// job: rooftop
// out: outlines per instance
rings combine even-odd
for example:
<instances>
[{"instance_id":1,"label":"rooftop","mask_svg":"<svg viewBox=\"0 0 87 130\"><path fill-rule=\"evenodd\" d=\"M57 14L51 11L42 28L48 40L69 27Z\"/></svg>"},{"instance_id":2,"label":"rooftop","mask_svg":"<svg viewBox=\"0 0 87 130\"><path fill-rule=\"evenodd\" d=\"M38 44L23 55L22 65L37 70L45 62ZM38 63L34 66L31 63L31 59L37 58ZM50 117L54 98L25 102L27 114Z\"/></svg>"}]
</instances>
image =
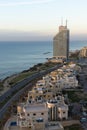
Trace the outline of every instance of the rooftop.
<instances>
[{"instance_id":1,"label":"rooftop","mask_svg":"<svg viewBox=\"0 0 87 130\"><path fill-rule=\"evenodd\" d=\"M43 111L47 111L48 110L46 106L46 104L42 104L36 103L38 104L26 104L28 105L24 106L23 110L25 111L23 112L34 112Z\"/></svg>"}]
</instances>

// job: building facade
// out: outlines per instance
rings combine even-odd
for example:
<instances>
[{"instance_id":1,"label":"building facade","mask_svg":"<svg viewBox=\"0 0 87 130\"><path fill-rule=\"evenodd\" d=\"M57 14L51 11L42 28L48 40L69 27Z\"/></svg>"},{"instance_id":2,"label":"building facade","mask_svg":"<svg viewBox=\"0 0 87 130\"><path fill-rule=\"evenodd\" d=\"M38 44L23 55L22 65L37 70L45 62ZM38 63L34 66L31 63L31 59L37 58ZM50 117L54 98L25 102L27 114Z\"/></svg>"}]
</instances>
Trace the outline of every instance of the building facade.
<instances>
[{"instance_id":1,"label":"building facade","mask_svg":"<svg viewBox=\"0 0 87 130\"><path fill-rule=\"evenodd\" d=\"M68 105L66 105L64 101L64 97L62 96L58 96L57 99L47 101L49 102L47 102L48 108L49 113L48 111L49 115L47 116L49 117L49 121L56 121L64 119L68 119Z\"/></svg>"},{"instance_id":2,"label":"building facade","mask_svg":"<svg viewBox=\"0 0 87 130\"><path fill-rule=\"evenodd\" d=\"M87 58L87 47L83 47L80 51L80 55L78 56L85 58Z\"/></svg>"},{"instance_id":3,"label":"building facade","mask_svg":"<svg viewBox=\"0 0 87 130\"><path fill-rule=\"evenodd\" d=\"M45 128L44 124L48 122L48 109L44 103L42 104L31 104L25 103L27 104L21 104L17 106L17 125L20 127L28 127L32 129L33 130L35 130L36 128L36 126L40 127L40 129L44 130L44 126ZM36 125L37 123L38 125ZM37 130L38 129L39 129L38 127Z\"/></svg>"},{"instance_id":4,"label":"building facade","mask_svg":"<svg viewBox=\"0 0 87 130\"><path fill-rule=\"evenodd\" d=\"M48 118L49 119L48 109L49 109L47 105L45 104L47 103L43 103L39 104L38 103L34 104L30 104L26 103L27 104L19 104L17 107L17 125L19 128L19 129L23 130L27 128L29 130L64 130L63 126L58 122L53 122L55 121L51 122L53 121L49 122Z\"/></svg>"},{"instance_id":5,"label":"building facade","mask_svg":"<svg viewBox=\"0 0 87 130\"><path fill-rule=\"evenodd\" d=\"M55 37L54 35L53 42L53 57L55 57L59 59L68 59L69 55L69 30L67 29L67 25L65 26L59 26L59 31L57 35Z\"/></svg>"}]
</instances>

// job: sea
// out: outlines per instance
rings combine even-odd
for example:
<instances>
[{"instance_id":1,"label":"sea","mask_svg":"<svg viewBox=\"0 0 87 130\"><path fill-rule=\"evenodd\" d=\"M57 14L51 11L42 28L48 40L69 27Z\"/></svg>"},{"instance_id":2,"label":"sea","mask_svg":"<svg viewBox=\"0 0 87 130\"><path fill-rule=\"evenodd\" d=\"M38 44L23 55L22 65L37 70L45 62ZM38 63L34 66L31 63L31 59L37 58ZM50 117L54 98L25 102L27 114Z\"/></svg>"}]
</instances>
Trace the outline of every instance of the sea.
<instances>
[{"instance_id":1,"label":"sea","mask_svg":"<svg viewBox=\"0 0 87 130\"><path fill-rule=\"evenodd\" d=\"M20 42L16 42L10 41L11 42L6 41L8 42L0 42L0 80L1 80L7 77L18 73L24 70L26 70L35 65L35 64L42 63L46 62L47 58L49 58L53 56L53 42L51 41L35 41L23 42L25 41ZM70 49L71 51L78 50L85 46L87 46L87 41L70 41Z\"/></svg>"}]
</instances>

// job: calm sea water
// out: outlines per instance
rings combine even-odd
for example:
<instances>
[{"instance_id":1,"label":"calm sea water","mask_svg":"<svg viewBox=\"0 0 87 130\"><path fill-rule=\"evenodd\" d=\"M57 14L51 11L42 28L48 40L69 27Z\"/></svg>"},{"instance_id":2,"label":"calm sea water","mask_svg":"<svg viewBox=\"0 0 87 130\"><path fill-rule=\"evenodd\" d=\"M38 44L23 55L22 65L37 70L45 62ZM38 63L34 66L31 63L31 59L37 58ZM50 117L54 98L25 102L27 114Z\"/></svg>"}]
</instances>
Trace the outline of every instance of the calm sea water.
<instances>
[{"instance_id":1,"label":"calm sea water","mask_svg":"<svg viewBox=\"0 0 87 130\"><path fill-rule=\"evenodd\" d=\"M42 63L46 61L46 58L52 57L53 53L53 43L49 41L50 42L46 41L48 42L0 42L0 79L6 78L6 77L11 75L22 71L26 69L28 69L34 65L38 63ZM74 41L70 42L70 50L73 50L80 49L85 46L87 46L87 41ZM47 53L48 52L50 53Z\"/></svg>"}]
</instances>

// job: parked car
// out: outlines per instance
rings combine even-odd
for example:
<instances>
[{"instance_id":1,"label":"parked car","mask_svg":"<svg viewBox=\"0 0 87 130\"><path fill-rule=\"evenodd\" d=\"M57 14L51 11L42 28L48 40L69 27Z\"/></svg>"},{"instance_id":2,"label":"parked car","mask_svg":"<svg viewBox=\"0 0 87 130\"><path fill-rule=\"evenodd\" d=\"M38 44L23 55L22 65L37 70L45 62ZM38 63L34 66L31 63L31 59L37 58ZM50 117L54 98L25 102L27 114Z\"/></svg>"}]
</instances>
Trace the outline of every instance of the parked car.
<instances>
[{"instance_id":1,"label":"parked car","mask_svg":"<svg viewBox=\"0 0 87 130\"><path fill-rule=\"evenodd\" d=\"M81 123L87 122L87 119L84 117L83 116L80 120Z\"/></svg>"},{"instance_id":2,"label":"parked car","mask_svg":"<svg viewBox=\"0 0 87 130\"><path fill-rule=\"evenodd\" d=\"M81 113L84 115L82 116L87 116L87 113L85 112Z\"/></svg>"},{"instance_id":3,"label":"parked car","mask_svg":"<svg viewBox=\"0 0 87 130\"><path fill-rule=\"evenodd\" d=\"M10 126L17 126L17 122L12 122L11 121Z\"/></svg>"}]
</instances>

